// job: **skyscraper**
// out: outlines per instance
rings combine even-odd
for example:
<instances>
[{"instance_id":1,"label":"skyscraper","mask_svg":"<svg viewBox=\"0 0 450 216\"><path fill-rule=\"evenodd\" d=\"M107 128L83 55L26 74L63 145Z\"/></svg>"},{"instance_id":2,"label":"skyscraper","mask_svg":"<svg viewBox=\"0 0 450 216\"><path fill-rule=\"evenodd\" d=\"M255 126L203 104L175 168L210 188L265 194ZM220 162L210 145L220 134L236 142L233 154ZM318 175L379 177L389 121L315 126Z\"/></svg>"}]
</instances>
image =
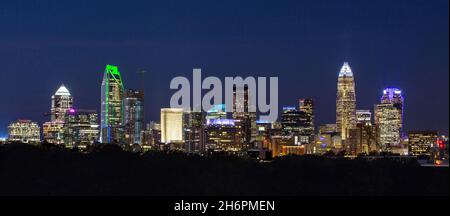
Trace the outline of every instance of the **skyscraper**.
<instances>
[{"instance_id":1,"label":"skyscraper","mask_svg":"<svg viewBox=\"0 0 450 216\"><path fill-rule=\"evenodd\" d=\"M399 146L401 139L401 133L403 125L403 121L402 117L403 113L403 98L399 89L393 88L388 88L383 91L383 95L381 98L381 104L375 105L375 123L377 128L378 142L380 146L382 151L389 151L392 146Z\"/></svg>"},{"instance_id":2,"label":"skyscraper","mask_svg":"<svg viewBox=\"0 0 450 216\"><path fill-rule=\"evenodd\" d=\"M183 109L177 108L164 108L162 109L161 110L161 142L167 144L171 143L175 143L179 144L184 142L183 131Z\"/></svg>"},{"instance_id":3,"label":"skyscraper","mask_svg":"<svg viewBox=\"0 0 450 216\"><path fill-rule=\"evenodd\" d=\"M301 132L302 136L306 137L308 138L307 143L311 143L314 139L315 126L314 123L315 118L314 111L314 101L310 98L307 98L303 99L299 99L299 111L303 112L305 116L305 120L303 121L301 126L302 126Z\"/></svg>"},{"instance_id":4,"label":"skyscraper","mask_svg":"<svg viewBox=\"0 0 450 216\"><path fill-rule=\"evenodd\" d=\"M66 112L73 106L73 98L67 88L62 84L51 98L51 107L50 111L51 117L50 121L43 124L43 133L44 141L48 143L55 144L64 144L64 124Z\"/></svg>"},{"instance_id":5,"label":"skyscraper","mask_svg":"<svg viewBox=\"0 0 450 216\"><path fill-rule=\"evenodd\" d=\"M301 129L302 122L305 118L305 113L297 110L295 107L283 107L281 115L281 122L282 128L284 135L297 135L300 133Z\"/></svg>"},{"instance_id":6,"label":"skyscraper","mask_svg":"<svg viewBox=\"0 0 450 216\"><path fill-rule=\"evenodd\" d=\"M235 121L232 119L217 119L209 121L205 129L206 133L206 151L218 151L235 152L239 152L243 150L241 139L238 128L235 125Z\"/></svg>"},{"instance_id":7,"label":"skyscraper","mask_svg":"<svg viewBox=\"0 0 450 216\"><path fill-rule=\"evenodd\" d=\"M404 103L404 99L402 95L402 91L400 89L394 88L387 88L383 90L383 94L380 100L381 100L381 104L391 104L397 109L398 113L398 118L399 116L398 122L400 130L400 134L403 127L403 115Z\"/></svg>"},{"instance_id":8,"label":"skyscraper","mask_svg":"<svg viewBox=\"0 0 450 216\"><path fill-rule=\"evenodd\" d=\"M59 145L60 144L64 144L64 122L57 120L58 121L45 122L43 125L43 135L44 141L51 144L55 144Z\"/></svg>"},{"instance_id":9,"label":"skyscraper","mask_svg":"<svg viewBox=\"0 0 450 216\"><path fill-rule=\"evenodd\" d=\"M360 123L364 125L371 125L371 118L372 114L370 110L356 110L356 117L357 123Z\"/></svg>"},{"instance_id":10,"label":"skyscraper","mask_svg":"<svg viewBox=\"0 0 450 216\"><path fill-rule=\"evenodd\" d=\"M257 94L250 91L247 85L241 87L233 86L233 103L232 112L233 110L232 116L235 121L236 126L243 136L243 141L247 148L254 148L257 146L251 146L251 144L256 138L257 134L256 117L257 119L256 112L252 111L256 109L255 104L251 104L252 94Z\"/></svg>"},{"instance_id":11,"label":"skyscraper","mask_svg":"<svg viewBox=\"0 0 450 216\"><path fill-rule=\"evenodd\" d=\"M225 104L219 104L215 105L210 109L206 112L206 120L207 122L211 120L220 119L226 119L227 117L226 108Z\"/></svg>"},{"instance_id":12,"label":"skyscraper","mask_svg":"<svg viewBox=\"0 0 450 216\"><path fill-rule=\"evenodd\" d=\"M96 110L87 110L79 109L77 110L72 108L67 111L65 119L64 134L64 145L68 148L75 148L86 149L90 145L94 143L98 140L99 134L98 115Z\"/></svg>"},{"instance_id":13,"label":"skyscraper","mask_svg":"<svg viewBox=\"0 0 450 216\"><path fill-rule=\"evenodd\" d=\"M375 125L370 124L370 121L362 120L357 123L356 127L350 130L349 136L345 146L348 153L355 155L362 153L368 154L371 152L378 150L377 137L377 131Z\"/></svg>"},{"instance_id":14,"label":"skyscraper","mask_svg":"<svg viewBox=\"0 0 450 216\"><path fill-rule=\"evenodd\" d=\"M73 98L67 88L62 84L56 92L51 98L51 122L59 121L60 122L64 122L66 111L72 107L73 105Z\"/></svg>"},{"instance_id":15,"label":"skyscraper","mask_svg":"<svg viewBox=\"0 0 450 216\"><path fill-rule=\"evenodd\" d=\"M348 137L349 130L356 126L356 105L355 84L353 74L351 69L348 63L344 61L344 64L341 69L338 78L337 90L336 105L336 118L337 132L341 134L342 141Z\"/></svg>"},{"instance_id":16,"label":"skyscraper","mask_svg":"<svg viewBox=\"0 0 450 216\"><path fill-rule=\"evenodd\" d=\"M144 126L145 119L144 118L144 92L137 90L129 89L125 92L124 101L124 119L125 135L125 139L127 144L141 144L141 131L145 129Z\"/></svg>"},{"instance_id":17,"label":"skyscraper","mask_svg":"<svg viewBox=\"0 0 450 216\"><path fill-rule=\"evenodd\" d=\"M101 91L101 130L100 143L122 143L124 140L123 115L123 98L124 88L122 78L117 66L107 65L104 74L102 82Z\"/></svg>"},{"instance_id":18,"label":"skyscraper","mask_svg":"<svg viewBox=\"0 0 450 216\"><path fill-rule=\"evenodd\" d=\"M141 145L144 151L151 149L159 149L160 146L159 146L161 138L161 125L157 123L153 122L149 122L151 123L148 123L145 130L141 132Z\"/></svg>"},{"instance_id":19,"label":"skyscraper","mask_svg":"<svg viewBox=\"0 0 450 216\"><path fill-rule=\"evenodd\" d=\"M377 128L378 142L382 151L390 151L391 147L394 146L399 145L401 140L400 133L400 118L398 110L391 104L376 104L374 110L375 108L375 123Z\"/></svg>"},{"instance_id":20,"label":"skyscraper","mask_svg":"<svg viewBox=\"0 0 450 216\"><path fill-rule=\"evenodd\" d=\"M205 150L205 135L204 130L205 130L203 122L204 122L204 116L202 112L187 111L184 115L184 128L185 144L186 142L185 148L186 152L193 153L197 153L201 152ZM209 119L209 122L216 120L214 119ZM221 117L217 119L222 119Z\"/></svg>"}]
</instances>

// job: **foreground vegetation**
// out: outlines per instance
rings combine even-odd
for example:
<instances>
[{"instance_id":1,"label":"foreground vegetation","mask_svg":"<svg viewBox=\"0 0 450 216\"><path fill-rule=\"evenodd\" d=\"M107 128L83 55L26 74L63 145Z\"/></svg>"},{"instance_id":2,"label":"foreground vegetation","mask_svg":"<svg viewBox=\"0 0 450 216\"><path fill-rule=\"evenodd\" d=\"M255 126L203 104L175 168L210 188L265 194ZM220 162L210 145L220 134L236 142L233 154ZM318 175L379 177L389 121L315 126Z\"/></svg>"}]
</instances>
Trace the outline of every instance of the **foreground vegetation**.
<instances>
[{"instance_id":1,"label":"foreground vegetation","mask_svg":"<svg viewBox=\"0 0 450 216\"><path fill-rule=\"evenodd\" d=\"M210 157L204 157L179 153L149 152L142 154L126 152L113 145L96 147L89 154L48 146L35 146L20 144L0 145L0 195L165 195L273 195L277 196L334 195L449 195L449 168L422 167L413 159L379 159L375 160L334 158L311 156L294 156L278 158L269 163L260 163L252 160L223 155L214 155Z\"/></svg>"}]
</instances>

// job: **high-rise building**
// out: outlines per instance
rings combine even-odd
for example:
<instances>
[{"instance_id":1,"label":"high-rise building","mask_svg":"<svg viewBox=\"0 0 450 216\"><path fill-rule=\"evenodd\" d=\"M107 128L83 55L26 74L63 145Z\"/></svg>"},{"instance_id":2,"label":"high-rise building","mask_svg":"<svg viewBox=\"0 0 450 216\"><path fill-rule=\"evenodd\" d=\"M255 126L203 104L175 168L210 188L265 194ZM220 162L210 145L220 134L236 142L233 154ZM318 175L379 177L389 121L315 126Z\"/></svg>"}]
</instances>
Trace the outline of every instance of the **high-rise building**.
<instances>
[{"instance_id":1,"label":"high-rise building","mask_svg":"<svg viewBox=\"0 0 450 216\"><path fill-rule=\"evenodd\" d=\"M403 126L403 121L402 117L403 113L403 98L399 89L393 88L388 88L383 91L383 95L381 98L381 104L375 105L375 123L377 127L378 142L382 151L390 151L391 148L400 145L402 128Z\"/></svg>"},{"instance_id":2,"label":"high-rise building","mask_svg":"<svg viewBox=\"0 0 450 216\"><path fill-rule=\"evenodd\" d=\"M59 144L64 144L64 123L59 120L56 121L48 122L43 123L43 137L45 142L52 144L61 145Z\"/></svg>"},{"instance_id":3,"label":"high-rise building","mask_svg":"<svg viewBox=\"0 0 450 216\"><path fill-rule=\"evenodd\" d=\"M349 134L349 130L356 126L356 105L355 84L353 74L351 69L348 63L344 61L344 64L341 69L338 78L337 90L336 105L336 118L337 132L341 134L342 140L346 140Z\"/></svg>"},{"instance_id":4,"label":"high-rise building","mask_svg":"<svg viewBox=\"0 0 450 216\"><path fill-rule=\"evenodd\" d=\"M294 107L284 107L282 108L281 119L281 123L284 134L287 135L299 134L301 130L301 127L302 123L306 118L306 117L305 113L298 110Z\"/></svg>"},{"instance_id":5,"label":"high-rise building","mask_svg":"<svg viewBox=\"0 0 450 216\"><path fill-rule=\"evenodd\" d=\"M79 109L77 110L72 108L67 111L65 119L64 128L64 145L68 148L77 148L84 149L98 141L100 131L98 121L98 113L94 110L87 110Z\"/></svg>"},{"instance_id":6,"label":"high-rise building","mask_svg":"<svg viewBox=\"0 0 450 216\"><path fill-rule=\"evenodd\" d=\"M17 142L35 144L39 144L40 142L40 128L37 123L33 122L30 120L17 120L19 121L13 122L8 126L8 142Z\"/></svg>"},{"instance_id":7,"label":"high-rise building","mask_svg":"<svg viewBox=\"0 0 450 216\"><path fill-rule=\"evenodd\" d=\"M377 131L375 125L366 122L367 119L357 123L356 127L350 130L348 141L346 144L346 151L352 155L356 155L361 153L368 154L371 152L378 152L377 135Z\"/></svg>"},{"instance_id":8,"label":"high-rise building","mask_svg":"<svg viewBox=\"0 0 450 216\"><path fill-rule=\"evenodd\" d=\"M301 134L302 140L303 138L302 143L311 143L314 141L315 127L314 122L315 118L314 111L314 103L312 99L311 98L308 98L304 99L299 99L299 111L303 112L305 115L305 119L302 123L301 127Z\"/></svg>"},{"instance_id":9,"label":"high-rise building","mask_svg":"<svg viewBox=\"0 0 450 216\"><path fill-rule=\"evenodd\" d=\"M294 136L294 140L296 145L300 145L313 143L314 137L314 130L311 124L311 120L308 116L308 112L298 110L294 107L283 107L283 110L281 114L281 120L282 130L284 135L289 135Z\"/></svg>"},{"instance_id":10,"label":"high-rise building","mask_svg":"<svg viewBox=\"0 0 450 216\"><path fill-rule=\"evenodd\" d=\"M207 122L211 120L220 119L226 119L227 117L226 109L226 105L224 104L219 104L215 105L210 109L206 112L206 117L205 117Z\"/></svg>"},{"instance_id":11,"label":"high-rise building","mask_svg":"<svg viewBox=\"0 0 450 216\"><path fill-rule=\"evenodd\" d=\"M123 143L124 141L123 112L124 110L123 104L123 100L124 88L122 78L117 66L107 65L104 74L102 82L101 91L101 130L100 143Z\"/></svg>"},{"instance_id":12,"label":"high-rise building","mask_svg":"<svg viewBox=\"0 0 450 216\"><path fill-rule=\"evenodd\" d=\"M392 104L398 109L401 111L403 111L403 107L404 99L402 95L402 91L400 89L396 88L387 88L383 90L383 94L380 100L382 104Z\"/></svg>"},{"instance_id":13,"label":"high-rise building","mask_svg":"<svg viewBox=\"0 0 450 216\"><path fill-rule=\"evenodd\" d=\"M311 153L316 154L322 154L327 152L328 151L333 151L337 152L342 149L342 142L341 138L340 133L336 132L336 124L327 124L319 126L319 132L317 137L315 137L315 144L311 150Z\"/></svg>"},{"instance_id":14,"label":"high-rise building","mask_svg":"<svg viewBox=\"0 0 450 216\"><path fill-rule=\"evenodd\" d=\"M299 111L301 111L305 113L306 117L306 121L307 129L312 131L313 133L314 131L314 126L315 128L314 122L315 118L314 111L314 103L313 99L309 98L302 98L304 99L299 99Z\"/></svg>"},{"instance_id":15,"label":"high-rise building","mask_svg":"<svg viewBox=\"0 0 450 216\"><path fill-rule=\"evenodd\" d=\"M141 132L141 144L143 149L146 150L153 149L160 150L159 146L161 138L161 125L157 123L153 122L149 122L151 123L148 123L145 130Z\"/></svg>"},{"instance_id":16,"label":"high-rise building","mask_svg":"<svg viewBox=\"0 0 450 216\"><path fill-rule=\"evenodd\" d=\"M53 96L52 94L51 101L51 122L59 121L60 122L64 122L66 111L72 107L73 105L73 98L67 88L63 85L62 84Z\"/></svg>"},{"instance_id":17,"label":"high-rise building","mask_svg":"<svg viewBox=\"0 0 450 216\"><path fill-rule=\"evenodd\" d=\"M184 115L184 125L185 147L185 151L191 153L199 153L205 151L204 141L205 143L204 123L203 125L204 120L204 116L202 112L187 111ZM222 119L221 117L216 119L209 119L208 122L214 121L218 119Z\"/></svg>"},{"instance_id":18,"label":"high-rise building","mask_svg":"<svg viewBox=\"0 0 450 216\"><path fill-rule=\"evenodd\" d=\"M45 122L43 125L43 137L45 142L52 144L64 144L64 125L65 117L67 110L71 109L73 105L73 98L67 88L62 84L51 98L51 106L50 113L51 117L49 122Z\"/></svg>"},{"instance_id":19,"label":"high-rise building","mask_svg":"<svg viewBox=\"0 0 450 216\"><path fill-rule=\"evenodd\" d=\"M383 90L383 94L380 100L382 105L383 104L391 104L396 108L399 113L398 115L397 115L399 119L398 122L400 130L400 134L402 132L403 124L404 101L401 90L396 88L387 88Z\"/></svg>"},{"instance_id":20,"label":"high-rise building","mask_svg":"<svg viewBox=\"0 0 450 216\"><path fill-rule=\"evenodd\" d=\"M390 151L391 148L400 144L401 139L400 132L400 119L398 110L391 104L379 104L375 106L375 123L377 127L378 142L381 151Z\"/></svg>"},{"instance_id":21,"label":"high-rise building","mask_svg":"<svg viewBox=\"0 0 450 216\"><path fill-rule=\"evenodd\" d=\"M215 119L217 120L212 120L207 124L206 129L206 151L215 151L238 152L242 151L244 147L242 141L241 143L241 138L239 129L237 128L233 119Z\"/></svg>"},{"instance_id":22,"label":"high-rise building","mask_svg":"<svg viewBox=\"0 0 450 216\"><path fill-rule=\"evenodd\" d=\"M371 118L372 114L370 110L356 110L356 117L357 123L358 123L365 125L371 125Z\"/></svg>"},{"instance_id":23,"label":"high-rise building","mask_svg":"<svg viewBox=\"0 0 450 216\"><path fill-rule=\"evenodd\" d=\"M145 129L144 126L145 119L144 118L144 92L137 90L129 89L125 91L124 102L124 117L125 137L126 143L130 145L135 144L141 144L141 131Z\"/></svg>"},{"instance_id":24,"label":"high-rise building","mask_svg":"<svg viewBox=\"0 0 450 216\"><path fill-rule=\"evenodd\" d=\"M161 109L161 141L162 143L171 144L179 144L184 142L183 125L183 113L184 113L183 109L177 108L165 108Z\"/></svg>"},{"instance_id":25,"label":"high-rise building","mask_svg":"<svg viewBox=\"0 0 450 216\"><path fill-rule=\"evenodd\" d=\"M255 104L251 103L252 94L256 94L254 92L250 92L248 86L246 85L242 87L233 86L233 105L232 112L233 110L232 116L235 121L236 126L242 135L243 141L245 148L254 148L257 146L253 146L255 140L256 140L257 133L256 118L257 120L256 109Z\"/></svg>"},{"instance_id":26,"label":"high-rise building","mask_svg":"<svg viewBox=\"0 0 450 216\"><path fill-rule=\"evenodd\" d=\"M438 135L437 131L410 131L408 137L409 142L409 146L408 150L410 155L418 156L421 155L431 155L431 150L433 146L437 144Z\"/></svg>"}]
</instances>

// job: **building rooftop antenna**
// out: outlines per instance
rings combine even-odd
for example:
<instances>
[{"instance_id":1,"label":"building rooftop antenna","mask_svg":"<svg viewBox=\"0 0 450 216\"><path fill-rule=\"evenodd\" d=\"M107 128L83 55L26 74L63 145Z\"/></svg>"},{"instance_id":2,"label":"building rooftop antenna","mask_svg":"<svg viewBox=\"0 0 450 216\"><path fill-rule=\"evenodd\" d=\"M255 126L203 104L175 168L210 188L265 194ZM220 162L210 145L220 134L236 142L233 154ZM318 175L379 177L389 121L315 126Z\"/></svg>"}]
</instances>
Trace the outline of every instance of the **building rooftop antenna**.
<instances>
[{"instance_id":1,"label":"building rooftop antenna","mask_svg":"<svg viewBox=\"0 0 450 216\"><path fill-rule=\"evenodd\" d=\"M147 71L148 70L146 70L143 68L140 69L139 68L137 72L140 76L140 83L141 81L140 85L141 85L140 87L142 92L144 92L144 76Z\"/></svg>"}]
</instances>

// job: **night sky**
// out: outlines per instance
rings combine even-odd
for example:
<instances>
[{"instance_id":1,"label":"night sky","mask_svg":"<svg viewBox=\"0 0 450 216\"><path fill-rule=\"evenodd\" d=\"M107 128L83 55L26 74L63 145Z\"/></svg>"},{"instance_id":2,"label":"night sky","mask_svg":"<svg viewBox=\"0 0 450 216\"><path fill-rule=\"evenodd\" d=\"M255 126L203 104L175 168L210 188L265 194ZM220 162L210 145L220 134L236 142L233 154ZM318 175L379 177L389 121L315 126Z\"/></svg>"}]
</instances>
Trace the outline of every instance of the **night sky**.
<instances>
[{"instance_id":1,"label":"night sky","mask_svg":"<svg viewBox=\"0 0 450 216\"><path fill-rule=\"evenodd\" d=\"M8 123L17 119L30 119L41 123L50 118L43 113L49 112L51 96L63 82L73 94L76 108L100 109L100 86L105 64L117 64L122 73L126 88L139 88L139 76L135 73L140 67L149 70L145 78L146 104L146 121L159 120L159 108L169 106L170 98L174 91L169 90L170 80L176 76L185 76L191 79L193 67L202 67L203 76L278 76L280 84L279 94L280 106L297 105L297 98L310 97L316 101L316 125L335 122L335 99L338 72L344 61L349 61L356 80L357 109L373 109L373 105L378 102L384 87L397 87L403 90L405 99L405 129L435 129L448 134L449 116L449 4L449 0L383 0L363 1L359 0L255 1L230 0L224 1L92 1L16 1L2 0L0 4L0 95L2 99L0 107L0 136L6 136Z\"/></svg>"}]
</instances>

